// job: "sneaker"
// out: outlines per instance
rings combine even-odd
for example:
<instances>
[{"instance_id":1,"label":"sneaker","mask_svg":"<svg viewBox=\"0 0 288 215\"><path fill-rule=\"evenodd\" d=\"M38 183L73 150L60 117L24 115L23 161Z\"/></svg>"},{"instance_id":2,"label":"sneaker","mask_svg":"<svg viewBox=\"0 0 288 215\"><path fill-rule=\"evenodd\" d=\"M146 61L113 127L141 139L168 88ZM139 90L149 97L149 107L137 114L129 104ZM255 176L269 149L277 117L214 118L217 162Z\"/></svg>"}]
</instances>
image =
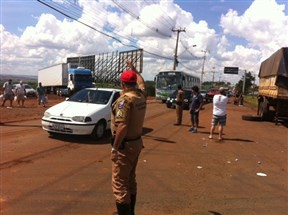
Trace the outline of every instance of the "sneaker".
<instances>
[{"instance_id":1,"label":"sneaker","mask_svg":"<svg viewBox=\"0 0 288 215\"><path fill-rule=\"evenodd\" d=\"M193 126L192 128L191 126L188 130L189 132L190 130L190 132L194 130Z\"/></svg>"},{"instance_id":2,"label":"sneaker","mask_svg":"<svg viewBox=\"0 0 288 215\"><path fill-rule=\"evenodd\" d=\"M194 129L190 132L194 133L197 133L197 129Z\"/></svg>"}]
</instances>

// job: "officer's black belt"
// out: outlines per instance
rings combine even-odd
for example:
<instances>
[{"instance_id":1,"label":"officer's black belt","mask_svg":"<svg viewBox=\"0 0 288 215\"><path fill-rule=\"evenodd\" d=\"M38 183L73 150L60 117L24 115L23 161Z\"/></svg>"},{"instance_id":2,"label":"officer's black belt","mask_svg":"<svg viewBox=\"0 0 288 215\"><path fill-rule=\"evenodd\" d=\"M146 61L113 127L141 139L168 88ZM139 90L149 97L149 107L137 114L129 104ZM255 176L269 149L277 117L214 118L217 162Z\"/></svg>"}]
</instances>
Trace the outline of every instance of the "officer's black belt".
<instances>
[{"instance_id":1,"label":"officer's black belt","mask_svg":"<svg viewBox=\"0 0 288 215\"><path fill-rule=\"evenodd\" d=\"M137 140L141 138L141 136L139 136L135 138L124 138L124 141L130 142L128 141L133 141Z\"/></svg>"}]
</instances>

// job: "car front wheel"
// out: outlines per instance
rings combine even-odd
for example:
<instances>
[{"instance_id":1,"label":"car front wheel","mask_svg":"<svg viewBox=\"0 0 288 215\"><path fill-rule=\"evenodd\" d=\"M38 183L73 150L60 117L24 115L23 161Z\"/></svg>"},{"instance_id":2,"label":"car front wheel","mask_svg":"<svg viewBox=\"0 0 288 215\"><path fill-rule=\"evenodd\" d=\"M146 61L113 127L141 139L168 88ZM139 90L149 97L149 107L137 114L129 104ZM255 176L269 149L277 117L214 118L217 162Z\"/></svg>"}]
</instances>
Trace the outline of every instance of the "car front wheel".
<instances>
[{"instance_id":1,"label":"car front wheel","mask_svg":"<svg viewBox=\"0 0 288 215\"><path fill-rule=\"evenodd\" d=\"M104 120L100 120L95 126L91 135L93 139L99 139L103 138L104 135L106 130L106 122Z\"/></svg>"}]
</instances>

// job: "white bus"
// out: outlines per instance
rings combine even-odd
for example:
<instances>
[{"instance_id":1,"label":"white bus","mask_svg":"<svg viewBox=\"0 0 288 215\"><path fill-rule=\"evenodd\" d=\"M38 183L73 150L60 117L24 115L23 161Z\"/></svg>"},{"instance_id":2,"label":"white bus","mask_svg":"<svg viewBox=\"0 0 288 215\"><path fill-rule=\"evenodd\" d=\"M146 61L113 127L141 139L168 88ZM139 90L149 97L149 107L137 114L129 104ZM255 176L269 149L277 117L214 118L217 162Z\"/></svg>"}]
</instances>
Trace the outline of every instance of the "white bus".
<instances>
[{"instance_id":1,"label":"white bus","mask_svg":"<svg viewBox=\"0 0 288 215\"><path fill-rule=\"evenodd\" d=\"M187 89L187 88L191 89L191 87L196 86L200 87L200 78L196 76L185 73L181 71L169 70L165 71L160 71L157 76L156 74L155 81L155 96L156 100L162 100L163 104L167 99L175 90L177 90L178 85L181 85L183 89Z\"/></svg>"}]
</instances>

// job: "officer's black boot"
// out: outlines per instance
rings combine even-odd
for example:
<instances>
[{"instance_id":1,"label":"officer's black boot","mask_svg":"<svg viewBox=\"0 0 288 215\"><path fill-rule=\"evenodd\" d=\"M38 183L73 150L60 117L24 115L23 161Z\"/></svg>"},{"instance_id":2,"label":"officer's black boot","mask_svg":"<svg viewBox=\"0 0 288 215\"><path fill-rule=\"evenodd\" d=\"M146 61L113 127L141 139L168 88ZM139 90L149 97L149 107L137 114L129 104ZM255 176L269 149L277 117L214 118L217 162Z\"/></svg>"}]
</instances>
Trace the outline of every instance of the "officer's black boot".
<instances>
[{"instance_id":1,"label":"officer's black boot","mask_svg":"<svg viewBox=\"0 0 288 215\"><path fill-rule=\"evenodd\" d=\"M128 204L124 204L116 203L116 204L118 215L129 215L130 205Z\"/></svg>"},{"instance_id":2,"label":"officer's black boot","mask_svg":"<svg viewBox=\"0 0 288 215\"><path fill-rule=\"evenodd\" d=\"M134 211L135 209L136 199L136 195L131 195L130 198L131 198L130 209L129 215L135 215Z\"/></svg>"}]
</instances>

